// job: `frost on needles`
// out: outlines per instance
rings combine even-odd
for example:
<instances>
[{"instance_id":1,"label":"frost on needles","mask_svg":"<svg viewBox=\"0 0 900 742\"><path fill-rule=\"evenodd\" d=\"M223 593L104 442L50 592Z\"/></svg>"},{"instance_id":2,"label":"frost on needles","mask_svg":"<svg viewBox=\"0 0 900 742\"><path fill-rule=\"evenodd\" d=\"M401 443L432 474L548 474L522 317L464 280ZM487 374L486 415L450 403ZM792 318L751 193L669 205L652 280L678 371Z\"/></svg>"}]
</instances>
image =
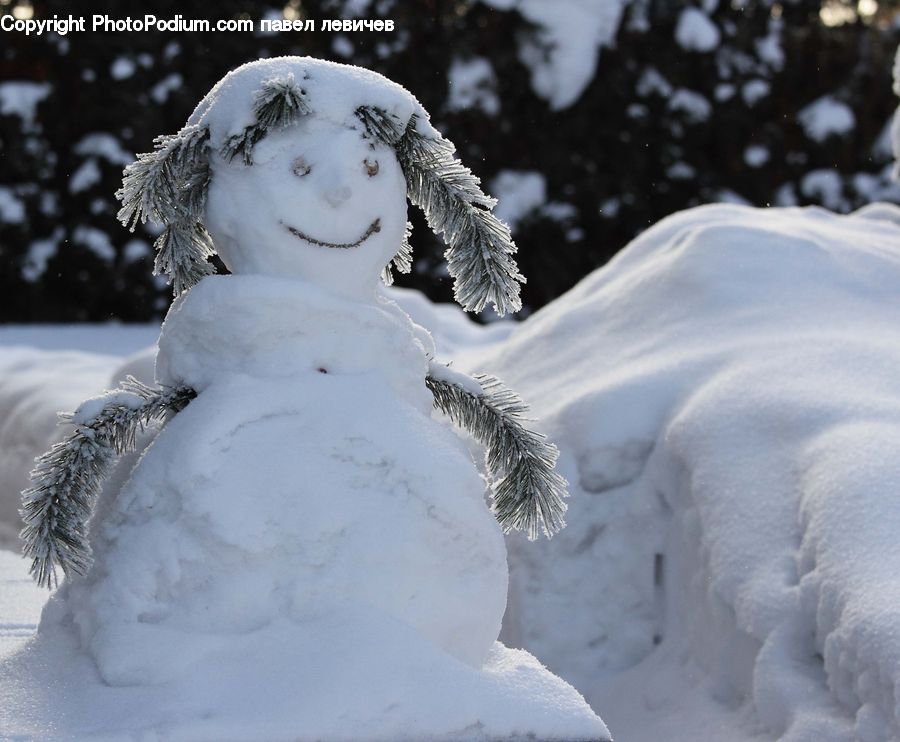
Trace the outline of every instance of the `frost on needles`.
<instances>
[{"instance_id":1,"label":"frost on needles","mask_svg":"<svg viewBox=\"0 0 900 742\"><path fill-rule=\"evenodd\" d=\"M486 465L492 481L493 508L498 521L505 532L522 529L532 541L542 531L549 538L565 526L564 515L567 509L563 498L567 497L567 482L555 469L559 450L541 435L524 426L528 407L517 394L495 377L486 374L474 377L481 389L479 394L439 374L429 373L425 381L434 398L434 405L486 447Z\"/></svg>"},{"instance_id":2,"label":"frost on needles","mask_svg":"<svg viewBox=\"0 0 900 742\"><path fill-rule=\"evenodd\" d=\"M443 137L429 138L416 131L417 116L413 114L405 128L381 108L361 105L356 112L368 136L393 148L403 171L410 200L422 209L432 230L443 234L449 246L445 254L454 284L454 298L466 311L479 312L491 303L500 316L520 310L519 284L526 282L513 259L516 249L508 227L491 212L497 200L484 195L478 178L456 158L453 145Z\"/></svg>"},{"instance_id":3,"label":"frost on needles","mask_svg":"<svg viewBox=\"0 0 900 742\"><path fill-rule=\"evenodd\" d=\"M193 389L182 387L150 388L130 376L121 389L87 402L76 413L62 415L63 421L76 425L75 431L40 457L31 475L33 485L23 492L22 518L26 524L20 535L24 542L24 554L32 559L31 573L38 585L49 588L57 584L56 567L61 568L64 574L84 574L92 562L87 526L103 482L118 456L134 449L136 435L154 420L160 420L183 409L196 395Z\"/></svg>"},{"instance_id":4,"label":"frost on needles","mask_svg":"<svg viewBox=\"0 0 900 742\"><path fill-rule=\"evenodd\" d=\"M202 223L210 174L208 147L209 132L206 127L186 126L178 134L156 137L153 152L140 154L135 162L126 168L122 187L115 195L123 203L117 218L133 232L138 222L145 223L148 219L166 225L154 245L157 252L153 274L170 276L176 296L215 271L207 259L215 252L211 237Z\"/></svg>"}]
</instances>

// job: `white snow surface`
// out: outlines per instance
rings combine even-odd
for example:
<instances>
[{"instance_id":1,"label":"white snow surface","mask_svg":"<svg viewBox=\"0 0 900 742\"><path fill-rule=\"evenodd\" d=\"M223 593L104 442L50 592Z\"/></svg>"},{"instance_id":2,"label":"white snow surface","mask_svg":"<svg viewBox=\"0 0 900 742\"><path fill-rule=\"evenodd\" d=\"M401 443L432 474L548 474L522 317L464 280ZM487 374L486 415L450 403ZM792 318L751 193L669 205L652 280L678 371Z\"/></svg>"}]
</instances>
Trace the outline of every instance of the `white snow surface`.
<instances>
[{"instance_id":1,"label":"white snow surface","mask_svg":"<svg viewBox=\"0 0 900 742\"><path fill-rule=\"evenodd\" d=\"M189 383L200 395L155 438L121 491L107 489L91 527L94 566L87 576L68 581L47 603L36 638L0 663L0 728L30 738L114 738L125 733L155 733L171 739L359 739L444 739L605 739L607 730L574 689L547 671L529 653L496 643L506 602L507 570L503 537L484 500L485 487L462 440L432 416L432 401L423 380L434 349L428 334L386 297L375 304L351 303L303 281L252 275L209 277L173 304L160 336L156 375L163 384ZM36 692L52 694L52 703L30 704ZM100 402L95 398L81 412L88 416Z\"/></svg>"},{"instance_id":2,"label":"white snow surface","mask_svg":"<svg viewBox=\"0 0 900 742\"><path fill-rule=\"evenodd\" d=\"M473 360L468 369L495 372L530 401L544 428L560 446L562 470L573 486L567 528L550 542L510 541L511 585L504 635L506 642L525 646L578 687L603 714L617 740L772 738L795 741L884 740L900 738L900 563L897 447L900 443L900 336L894 319L900 310L900 209L883 203L843 217L816 208L760 210L730 205L707 206L671 216L642 235L608 265L518 327L508 340Z\"/></svg>"},{"instance_id":3,"label":"white snow surface","mask_svg":"<svg viewBox=\"0 0 900 742\"><path fill-rule=\"evenodd\" d=\"M292 79L305 90L314 116L336 124L361 126L353 113L361 105L377 106L398 118L404 125L413 115L417 115L417 131L434 138L437 134L428 122L428 115L414 96L403 87L379 74L357 66L331 62L310 57L283 56L249 62L230 72L216 84L198 105L188 120L189 124L209 125L212 148L219 149L227 137L241 132L243 128L253 123L253 101L263 82L270 79Z\"/></svg>"},{"instance_id":4,"label":"white snow surface","mask_svg":"<svg viewBox=\"0 0 900 742\"><path fill-rule=\"evenodd\" d=\"M897 703L900 692L900 599L896 455L900 423L896 286L900 280L900 208L880 203L843 217L815 208L756 209L729 205L703 207L670 217L642 235L606 267L518 326L506 322L479 329L452 307L431 305L413 292L387 292L435 333L441 356L456 357L453 370L496 373L528 400L543 430L560 446L562 473L570 480L569 526L550 542L509 538L510 587L502 640L525 648L580 690L609 724L617 742L780 739L787 741L888 740L900 737ZM104 688L69 665L83 685L62 707L68 719L88 724L86 708L106 710L96 727L114 737L131 725L158 722L142 699L174 704L178 715L155 729L162 738L193 739L228 729L238 739L246 728L278 739L293 667L281 655L270 660L289 679L271 702L249 682L237 698L227 686L228 662L208 646L191 646L187 660L212 650L209 675L186 675L208 690L174 698L176 685ZM24 579L24 562L0 554L0 651L20 652L5 664L0 718L12 708L35 709L35 666L70 662L47 654L40 640L20 649L33 627L41 600ZM374 668L361 644L379 630L408 655L409 636L377 621L357 644L353 613L344 614L340 648L358 666L327 669L362 699L391 680L392 669ZM410 672L410 693L428 685L454 699L476 672L461 662L458 688ZM533 664L494 645L485 667L496 667L501 657ZM68 410L105 383L58 403ZM212 708L217 697L235 704L223 717ZM77 376L47 367L48 381ZM294 395L275 392L269 402L282 405ZM37 335L39 345L58 347L64 342ZM19 433L41 416L22 416ZM253 599L234 621L253 616ZM146 353L131 368L146 374ZM446 702L433 714L447 720ZM237 644L252 651L246 633Z\"/></svg>"}]
</instances>

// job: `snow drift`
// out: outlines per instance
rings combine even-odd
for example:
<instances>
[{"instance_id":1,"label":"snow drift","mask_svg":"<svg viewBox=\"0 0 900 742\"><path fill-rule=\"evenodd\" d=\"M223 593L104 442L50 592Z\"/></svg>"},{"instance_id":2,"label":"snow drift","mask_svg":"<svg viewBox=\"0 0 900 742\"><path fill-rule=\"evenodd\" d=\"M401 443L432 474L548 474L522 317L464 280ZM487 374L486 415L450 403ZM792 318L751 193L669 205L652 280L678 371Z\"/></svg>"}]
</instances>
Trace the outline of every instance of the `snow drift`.
<instances>
[{"instance_id":1,"label":"snow drift","mask_svg":"<svg viewBox=\"0 0 900 742\"><path fill-rule=\"evenodd\" d=\"M574 484L567 529L550 543L510 543L511 588L504 636L527 647L574 684L603 712L614 735L629 729L637 740L663 733L680 705L714 694L719 709L741 709L745 734L766 730L785 740L883 740L900 736L900 548L897 541L900 428L900 291L900 208L876 204L846 218L817 209L755 209L732 206L703 207L670 217L645 233L608 265L520 326L507 341L470 364L476 369L489 369L523 392L563 452L562 470ZM702 687L691 701L685 700L700 677Z\"/></svg>"}]
</instances>

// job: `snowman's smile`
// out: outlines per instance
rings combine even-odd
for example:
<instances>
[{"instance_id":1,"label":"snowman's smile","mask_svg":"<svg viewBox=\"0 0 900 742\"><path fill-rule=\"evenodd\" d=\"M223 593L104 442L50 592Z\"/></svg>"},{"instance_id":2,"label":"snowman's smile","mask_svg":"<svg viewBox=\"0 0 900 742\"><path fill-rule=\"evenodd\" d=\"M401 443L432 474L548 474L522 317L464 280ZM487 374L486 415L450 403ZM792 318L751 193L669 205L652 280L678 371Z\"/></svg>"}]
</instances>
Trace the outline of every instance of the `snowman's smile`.
<instances>
[{"instance_id":1,"label":"snowman's smile","mask_svg":"<svg viewBox=\"0 0 900 742\"><path fill-rule=\"evenodd\" d=\"M381 228L380 222L380 218L376 218L356 241L343 243L329 242L318 239L310 236L298 229L283 222L281 223L293 235L315 246L332 248L347 249L355 248L359 246L373 234L380 232Z\"/></svg>"}]
</instances>

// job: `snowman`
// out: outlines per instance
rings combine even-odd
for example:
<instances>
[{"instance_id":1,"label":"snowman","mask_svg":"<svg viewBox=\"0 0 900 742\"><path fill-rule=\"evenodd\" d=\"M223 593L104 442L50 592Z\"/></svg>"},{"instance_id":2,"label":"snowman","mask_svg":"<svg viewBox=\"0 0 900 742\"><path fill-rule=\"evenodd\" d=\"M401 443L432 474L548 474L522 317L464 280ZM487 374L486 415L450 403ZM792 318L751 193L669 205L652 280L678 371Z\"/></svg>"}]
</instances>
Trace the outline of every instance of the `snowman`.
<instances>
[{"instance_id":1,"label":"snowman","mask_svg":"<svg viewBox=\"0 0 900 742\"><path fill-rule=\"evenodd\" d=\"M132 383L83 404L70 418L75 432L41 459L25 496L23 536L37 582L51 587L58 566L68 578L46 606L36 642L90 663L96 687L117 693L130 725L152 729L190 717L196 738L401 739L605 738L605 729L576 692L526 654L496 642L506 602L507 566L502 530L552 534L563 526L565 482L555 471L556 448L525 426L522 400L491 376L467 377L438 362L432 340L380 288L411 265L406 198L422 207L433 229L444 235L458 302L476 312L491 302L499 313L517 310L519 276L508 228L490 213L493 205L410 92L370 71L308 58L286 57L249 63L231 72L210 91L178 134L161 138L125 172L120 218L129 225L150 218L165 226L157 242L157 270L170 276L176 296L159 335L155 388ZM145 426L165 422L119 491L98 496L103 479ZM433 413L434 407L486 445L491 499L463 441ZM231 273L214 276L208 258L216 253ZM86 693L72 669L70 694Z\"/></svg>"}]
</instances>

